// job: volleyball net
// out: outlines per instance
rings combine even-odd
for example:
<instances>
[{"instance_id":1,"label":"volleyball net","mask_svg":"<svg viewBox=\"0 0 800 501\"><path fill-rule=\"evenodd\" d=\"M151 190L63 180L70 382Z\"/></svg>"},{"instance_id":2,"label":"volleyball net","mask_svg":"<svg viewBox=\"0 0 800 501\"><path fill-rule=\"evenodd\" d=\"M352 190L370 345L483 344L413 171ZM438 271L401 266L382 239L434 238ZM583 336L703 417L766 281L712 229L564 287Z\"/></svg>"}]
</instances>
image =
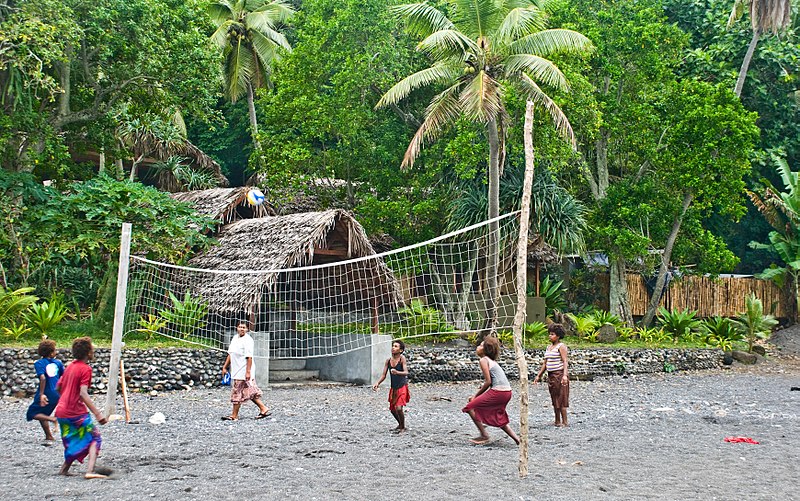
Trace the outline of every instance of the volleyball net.
<instances>
[{"instance_id":1,"label":"volleyball net","mask_svg":"<svg viewBox=\"0 0 800 501\"><path fill-rule=\"evenodd\" d=\"M316 262L331 259L325 249L310 249L315 254L311 265L291 268L242 270L193 268L152 261L138 256L131 256L123 330L125 338L150 339L161 336L210 349L226 349L238 323L246 322L253 334L259 353L268 353L269 358L308 358L332 356L371 346L374 334L383 334L395 339L416 339L435 342L511 327L516 307L515 268L518 216L515 212L410 246L386 252L320 264ZM497 278L497 295L492 294L492 276Z\"/></svg>"}]
</instances>

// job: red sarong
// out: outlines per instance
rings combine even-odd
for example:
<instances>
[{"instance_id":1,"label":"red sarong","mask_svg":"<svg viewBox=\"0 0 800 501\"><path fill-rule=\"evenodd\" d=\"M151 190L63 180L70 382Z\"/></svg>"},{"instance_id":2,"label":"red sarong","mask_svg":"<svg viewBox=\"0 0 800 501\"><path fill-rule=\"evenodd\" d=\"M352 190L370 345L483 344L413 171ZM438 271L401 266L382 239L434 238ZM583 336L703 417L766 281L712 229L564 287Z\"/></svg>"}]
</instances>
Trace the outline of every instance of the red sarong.
<instances>
[{"instance_id":1,"label":"red sarong","mask_svg":"<svg viewBox=\"0 0 800 501\"><path fill-rule=\"evenodd\" d=\"M506 411L506 407L512 396L512 391L501 391L489 389L467 404L461 411L467 413L471 410L474 411L477 420L487 425L495 427L503 427L509 423L509 418Z\"/></svg>"},{"instance_id":2,"label":"red sarong","mask_svg":"<svg viewBox=\"0 0 800 501\"><path fill-rule=\"evenodd\" d=\"M389 400L389 410L395 410L408 404L410 398L410 394L409 390L408 385L404 385L404 386L398 389L390 388L388 402Z\"/></svg>"}]
</instances>

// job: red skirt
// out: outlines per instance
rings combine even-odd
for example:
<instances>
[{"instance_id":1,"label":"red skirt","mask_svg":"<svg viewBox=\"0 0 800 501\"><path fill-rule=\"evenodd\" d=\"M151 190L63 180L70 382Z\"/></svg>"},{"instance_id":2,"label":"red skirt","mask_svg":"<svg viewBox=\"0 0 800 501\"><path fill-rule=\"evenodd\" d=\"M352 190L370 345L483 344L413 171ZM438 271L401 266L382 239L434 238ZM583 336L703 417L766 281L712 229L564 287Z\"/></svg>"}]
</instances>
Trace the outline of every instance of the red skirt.
<instances>
[{"instance_id":1,"label":"red skirt","mask_svg":"<svg viewBox=\"0 0 800 501\"><path fill-rule=\"evenodd\" d=\"M464 412L474 411L477 420L487 425L495 427L502 427L509 424L509 418L506 411L506 407L512 396L512 391L501 391L489 389L467 404L461 411Z\"/></svg>"},{"instance_id":2,"label":"red skirt","mask_svg":"<svg viewBox=\"0 0 800 501\"><path fill-rule=\"evenodd\" d=\"M390 388L388 402L389 400L389 410L395 410L408 404L410 398L410 394L409 390L408 385L404 385L404 386L398 389Z\"/></svg>"}]
</instances>

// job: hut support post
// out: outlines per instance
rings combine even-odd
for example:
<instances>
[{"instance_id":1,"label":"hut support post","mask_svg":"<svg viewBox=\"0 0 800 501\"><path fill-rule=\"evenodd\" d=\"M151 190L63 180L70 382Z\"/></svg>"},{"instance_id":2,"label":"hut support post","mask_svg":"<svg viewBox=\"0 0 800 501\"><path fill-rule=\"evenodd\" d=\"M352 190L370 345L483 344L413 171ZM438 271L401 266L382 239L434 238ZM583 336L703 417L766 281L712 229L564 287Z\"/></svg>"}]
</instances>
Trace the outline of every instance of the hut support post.
<instances>
[{"instance_id":1,"label":"hut support post","mask_svg":"<svg viewBox=\"0 0 800 501\"><path fill-rule=\"evenodd\" d=\"M377 295L372 299L372 334L379 334L380 331L379 328L378 301Z\"/></svg>"},{"instance_id":2,"label":"hut support post","mask_svg":"<svg viewBox=\"0 0 800 501\"><path fill-rule=\"evenodd\" d=\"M108 386L105 413L106 417L114 413L116 409L116 398L119 375L123 331L130 255L131 231L132 223L123 223L122 228L115 306L110 362L108 374Z\"/></svg>"}]
</instances>

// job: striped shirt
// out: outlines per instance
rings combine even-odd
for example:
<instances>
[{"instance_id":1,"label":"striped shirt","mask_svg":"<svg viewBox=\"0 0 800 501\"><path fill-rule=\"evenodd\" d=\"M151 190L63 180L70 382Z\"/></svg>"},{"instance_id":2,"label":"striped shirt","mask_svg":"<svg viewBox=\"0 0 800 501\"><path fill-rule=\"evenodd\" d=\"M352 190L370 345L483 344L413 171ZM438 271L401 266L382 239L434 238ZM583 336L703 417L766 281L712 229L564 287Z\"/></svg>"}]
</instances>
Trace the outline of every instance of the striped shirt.
<instances>
[{"instance_id":1,"label":"striped shirt","mask_svg":"<svg viewBox=\"0 0 800 501\"><path fill-rule=\"evenodd\" d=\"M559 350L563 343L559 343L554 346L548 346L545 352L546 368L548 372L558 371L563 369L564 365Z\"/></svg>"}]
</instances>

